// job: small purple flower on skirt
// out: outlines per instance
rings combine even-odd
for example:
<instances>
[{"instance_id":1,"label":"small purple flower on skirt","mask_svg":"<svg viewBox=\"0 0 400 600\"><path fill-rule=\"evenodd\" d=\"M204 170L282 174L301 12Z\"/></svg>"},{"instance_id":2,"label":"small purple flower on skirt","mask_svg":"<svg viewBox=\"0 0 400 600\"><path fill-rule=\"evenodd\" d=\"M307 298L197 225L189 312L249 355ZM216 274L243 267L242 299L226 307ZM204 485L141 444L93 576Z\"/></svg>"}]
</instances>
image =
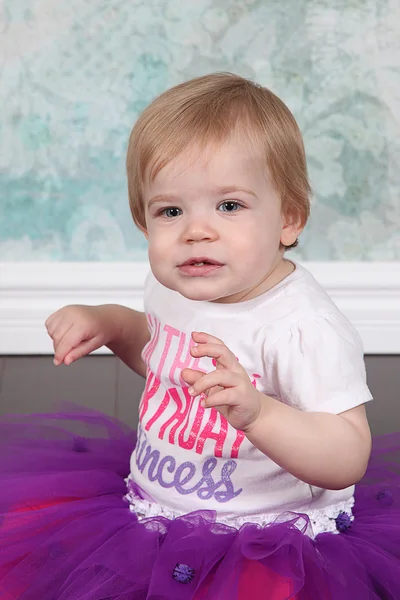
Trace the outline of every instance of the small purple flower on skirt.
<instances>
[{"instance_id":1,"label":"small purple flower on skirt","mask_svg":"<svg viewBox=\"0 0 400 600\"><path fill-rule=\"evenodd\" d=\"M175 566L172 577L177 581L181 583L189 583L194 579L195 570L189 566L185 564L180 564L180 563Z\"/></svg>"},{"instance_id":2,"label":"small purple flower on skirt","mask_svg":"<svg viewBox=\"0 0 400 600\"><path fill-rule=\"evenodd\" d=\"M351 527L351 518L349 514L343 511L338 514L338 515L335 520L337 530L341 533L348 531Z\"/></svg>"},{"instance_id":3,"label":"small purple flower on skirt","mask_svg":"<svg viewBox=\"0 0 400 600\"><path fill-rule=\"evenodd\" d=\"M377 493L376 498L383 506L391 506L393 503L393 497L392 493L388 490L382 490Z\"/></svg>"},{"instance_id":4,"label":"small purple flower on skirt","mask_svg":"<svg viewBox=\"0 0 400 600\"><path fill-rule=\"evenodd\" d=\"M85 439L79 436L74 436L73 441L73 451L78 452L88 452L88 448Z\"/></svg>"}]
</instances>

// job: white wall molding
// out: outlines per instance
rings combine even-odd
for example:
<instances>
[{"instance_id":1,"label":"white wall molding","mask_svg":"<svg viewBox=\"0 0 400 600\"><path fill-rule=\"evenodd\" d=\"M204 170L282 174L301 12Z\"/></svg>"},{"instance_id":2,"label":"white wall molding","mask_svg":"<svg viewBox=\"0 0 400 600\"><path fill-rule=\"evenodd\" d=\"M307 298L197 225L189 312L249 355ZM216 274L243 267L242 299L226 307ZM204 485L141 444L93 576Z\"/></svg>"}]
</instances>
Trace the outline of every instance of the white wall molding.
<instances>
[{"instance_id":1,"label":"white wall molding","mask_svg":"<svg viewBox=\"0 0 400 600\"><path fill-rule=\"evenodd\" d=\"M67 304L88 304L119 303L141 310L144 280L149 268L147 263L0 263L0 354L52 354L52 344L45 331L44 320L54 311ZM366 354L400 354L400 262L394 262L303 262L304 266L309 269L359 331L363 338Z\"/></svg>"}]
</instances>

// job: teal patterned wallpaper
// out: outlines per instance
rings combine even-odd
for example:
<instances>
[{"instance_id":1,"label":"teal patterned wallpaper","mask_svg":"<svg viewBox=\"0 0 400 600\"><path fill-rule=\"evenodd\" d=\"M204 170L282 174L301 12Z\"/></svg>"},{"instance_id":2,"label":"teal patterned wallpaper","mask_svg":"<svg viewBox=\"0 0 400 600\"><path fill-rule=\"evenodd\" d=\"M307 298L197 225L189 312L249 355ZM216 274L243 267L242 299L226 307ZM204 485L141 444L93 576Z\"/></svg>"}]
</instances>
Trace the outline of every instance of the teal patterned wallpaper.
<instances>
[{"instance_id":1,"label":"teal patterned wallpaper","mask_svg":"<svg viewBox=\"0 0 400 600\"><path fill-rule=\"evenodd\" d=\"M250 77L267 86L281 96L294 113L304 134L312 185L315 191L312 219L293 257L309 260L400 260L400 0L91 0L1 0L0 11L0 261L45 260L142 260L146 254L145 241L129 219L124 163L127 138L135 117L156 94L184 79L217 70L228 70Z\"/></svg>"}]
</instances>

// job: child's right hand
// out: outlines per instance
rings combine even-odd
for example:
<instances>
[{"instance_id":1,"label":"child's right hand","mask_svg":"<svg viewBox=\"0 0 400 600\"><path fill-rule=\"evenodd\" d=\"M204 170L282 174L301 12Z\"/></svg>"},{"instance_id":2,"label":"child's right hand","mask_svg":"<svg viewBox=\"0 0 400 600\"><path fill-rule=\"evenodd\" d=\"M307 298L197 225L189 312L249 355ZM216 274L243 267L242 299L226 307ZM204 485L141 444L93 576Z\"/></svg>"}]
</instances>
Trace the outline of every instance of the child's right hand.
<instances>
[{"instance_id":1,"label":"child's right hand","mask_svg":"<svg viewBox=\"0 0 400 600\"><path fill-rule=\"evenodd\" d=\"M113 338L115 326L106 306L69 305L52 314L45 322L46 329L53 341L54 353L54 364L57 366L63 363L67 366L98 348L110 342Z\"/></svg>"}]
</instances>

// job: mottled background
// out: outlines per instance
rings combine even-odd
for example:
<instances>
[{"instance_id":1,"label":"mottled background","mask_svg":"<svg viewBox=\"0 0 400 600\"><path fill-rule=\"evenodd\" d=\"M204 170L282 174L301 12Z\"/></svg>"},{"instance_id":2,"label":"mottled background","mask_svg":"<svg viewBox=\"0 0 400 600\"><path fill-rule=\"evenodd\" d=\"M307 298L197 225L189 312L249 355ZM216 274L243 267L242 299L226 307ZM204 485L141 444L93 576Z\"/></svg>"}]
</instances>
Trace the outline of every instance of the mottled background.
<instances>
[{"instance_id":1,"label":"mottled background","mask_svg":"<svg viewBox=\"0 0 400 600\"><path fill-rule=\"evenodd\" d=\"M400 260L400 0L129 0L0 0L0 261L144 260L147 245L130 220L124 170L124 157L128 134L137 115L156 94L184 79L217 70L228 70L250 77L267 86L283 98L294 113L304 134L312 185L315 192L312 219L294 256L308 260Z\"/></svg>"}]
</instances>

